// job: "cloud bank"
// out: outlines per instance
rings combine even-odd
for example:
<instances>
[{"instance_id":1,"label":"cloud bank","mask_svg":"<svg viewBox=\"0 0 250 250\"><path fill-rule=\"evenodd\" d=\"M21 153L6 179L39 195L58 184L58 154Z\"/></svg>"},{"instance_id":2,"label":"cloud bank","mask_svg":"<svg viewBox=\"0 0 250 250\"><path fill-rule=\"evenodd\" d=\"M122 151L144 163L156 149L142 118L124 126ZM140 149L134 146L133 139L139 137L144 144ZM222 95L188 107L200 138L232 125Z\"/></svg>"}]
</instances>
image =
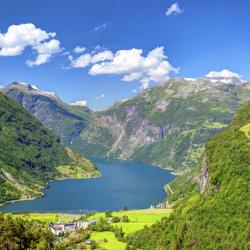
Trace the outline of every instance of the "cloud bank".
<instances>
[{"instance_id":1,"label":"cloud bank","mask_svg":"<svg viewBox=\"0 0 250 250\"><path fill-rule=\"evenodd\" d=\"M13 25L9 26L6 33L0 33L0 56L5 56L5 57L21 55L27 47L31 47L37 54L35 60L31 61L31 60L26 61L26 64L31 67L35 65L39 65L48 62L51 57L55 54L59 53L62 49L60 47L60 41L54 39L57 33L51 32L47 32L41 29L36 27L33 23L27 23L25 24Z\"/></svg>"},{"instance_id":2,"label":"cloud bank","mask_svg":"<svg viewBox=\"0 0 250 250\"><path fill-rule=\"evenodd\" d=\"M237 73L231 71L227 69L223 69L222 71L212 71L207 74L206 77L212 78L216 77L215 78L217 77L226 78L236 77L237 78L241 78L241 76Z\"/></svg>"},{"instance_id":3,"label":"cloud bank","mask_svg":"<svg viewBox=\"0 0 250 250\"><path fill-rule=\"evenodd\" d=\"M69 55L69 59L71 62L71 68L84 68L90 65L89 74L94 76L97 75L122 75L122 81L130 82L133 81L138 81L142 84L142 88L146 88L152 83L160 82L164 81L168 79L171 72L177 73L178 69L175 68L169 63L168 58L164 53L164 47L157 47L149 52L145 57L143 54L143 50L134 48L129 50L119 50L114 53L109 50L105 50L100 52L94 53L87 53L82 55L77 58L73 59L73 57Z\"/></svg>"}]
</instances>

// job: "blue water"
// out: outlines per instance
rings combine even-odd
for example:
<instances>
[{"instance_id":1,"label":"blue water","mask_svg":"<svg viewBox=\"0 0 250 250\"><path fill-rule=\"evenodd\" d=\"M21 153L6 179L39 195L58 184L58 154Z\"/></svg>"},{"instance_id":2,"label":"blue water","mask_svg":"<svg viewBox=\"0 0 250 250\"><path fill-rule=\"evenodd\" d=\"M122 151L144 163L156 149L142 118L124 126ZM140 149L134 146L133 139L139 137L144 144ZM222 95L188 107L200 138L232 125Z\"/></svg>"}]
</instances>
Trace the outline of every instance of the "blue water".
<instances>
[{"instance_id":1,"label":"blue water","mask_svg":"<svg viewBox=\"0 0 250 250\"><path fill-rule=\"evenodd\" d=\"M101 159L93 159L94 162L102 173L101 177L90 179L54 181L49 184L49 188L43 190L45 197L27 201L22 201L8 204L0 209L0 211L11 212L37 212L62 211L66 212L89 211L119 210L126 206L130 209L138 209L147 208L152 204L156 204L162 201L167 196L163 188L165 184L171 181L174 177L168 171L146 164L124 161Z\"/></svg>"}]
</instances>

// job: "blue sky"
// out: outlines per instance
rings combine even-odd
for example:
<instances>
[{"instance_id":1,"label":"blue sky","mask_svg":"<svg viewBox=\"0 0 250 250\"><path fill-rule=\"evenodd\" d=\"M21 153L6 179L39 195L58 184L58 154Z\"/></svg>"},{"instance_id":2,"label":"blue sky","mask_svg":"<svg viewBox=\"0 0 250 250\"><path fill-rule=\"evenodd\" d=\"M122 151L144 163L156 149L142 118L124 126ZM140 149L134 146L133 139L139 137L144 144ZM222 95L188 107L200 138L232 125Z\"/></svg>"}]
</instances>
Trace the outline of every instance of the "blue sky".
<instances>
[{"instance_id":1,"label":"blue sky","mask_svg":"<svg viewBox=\"0 0 250 250\"><path fill-rule=\"evenodd\" d=\"M13 81L20 81L34 84L42 89L55 92L65 101L69 103L81 100L86 100L89 106L95 109L104 109L120 99L129 98L137 93L144 87L150 86L169 77L181 76L190 77L198 77L206 75L209 71L219 71L223 69L228 69L241 75L243 79L250 79L250 28L250 0L181 0L177 1L161 0L31 0L0 0L0 84L5 85ZM83 48L81 53L74 53L75 46ZM23 37L24 29L31 38ZM12 33L7 30L13 25ZM25 26L28 22L34 26Z\"/></svg>"}]
</instances>

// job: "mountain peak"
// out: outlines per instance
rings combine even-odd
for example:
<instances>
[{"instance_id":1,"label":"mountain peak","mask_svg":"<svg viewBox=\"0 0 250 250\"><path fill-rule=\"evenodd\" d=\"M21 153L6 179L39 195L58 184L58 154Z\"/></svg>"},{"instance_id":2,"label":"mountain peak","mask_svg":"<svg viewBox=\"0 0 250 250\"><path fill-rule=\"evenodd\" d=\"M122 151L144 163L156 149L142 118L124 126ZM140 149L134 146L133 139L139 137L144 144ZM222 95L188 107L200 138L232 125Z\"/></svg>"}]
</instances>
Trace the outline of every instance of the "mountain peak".
<instances>
[{"instance_id":1,"label":"mountain peak","mask_svg":"<svg viewBox=\"0 0 250 250\"><path fill-rule=\"evenodd\" d=\"M57 99L59 99L59 98L54 92L44 91L40 89L35 85L32 85L28 83L22 82L14 82L10 84L5 88L8 89L17 89L23 91L27 91L34 94L42 95Z\"/></svg>"},{"instance_id":2,"label":"mountain peak","mask_svg":"<svg viewBox=\"0 0 250 250\"><path fill-rule=\"evenodd\" d=\"M234 76L235 77L223 77L219 76L215 77L208 77L208 76L205 78L214 83L220 82L228 84L241 84L246 82L248 81L246 81Z\"/></svg>"}]
</instances>

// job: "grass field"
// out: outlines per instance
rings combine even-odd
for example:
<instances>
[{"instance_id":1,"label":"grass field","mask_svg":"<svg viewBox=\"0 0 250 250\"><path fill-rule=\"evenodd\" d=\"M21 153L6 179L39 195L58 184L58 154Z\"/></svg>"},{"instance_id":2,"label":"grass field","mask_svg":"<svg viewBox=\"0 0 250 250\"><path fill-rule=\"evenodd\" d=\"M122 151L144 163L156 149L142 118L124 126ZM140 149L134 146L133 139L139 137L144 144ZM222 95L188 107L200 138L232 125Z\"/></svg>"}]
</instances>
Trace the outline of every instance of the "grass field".
<instances>
[{"instance_id":1,"label":"grass field","mask_svg":"<svg viewBox=\"0 0 250 250\"><path fill-rule=\"evenodd\" d=\"M246 137L250 138L250 123L248 123L248 124L240 128L240 131L244 132L246 136Z\"/></svg>"},{"instance_id":2,"label":"grass field","mask_svg":"<svg viewBox=\"0 0 250 250\"><path fill-rule=\"evenodd\" d=\"M145 209L141 210L133 210L118 212L113 212L112 215L114 216L121 217L125 215L128 216L129 219L131 223L143 223L145 224L150 223L154 223L159 220L163 217L169 216L172 210L170 209ZM105 213L98 213L89 217L89 219L95 219L106 218Z\"/></svg>"},{"instance_id":3,"label":"grass field","mask_svg":"<svg viewBox=\"0 0 250 250\"><path fill-rule=\"evenodd\" d=\"M114 235L114 233L110 232L92 232L91 237L91 239L96 241L99 245L105 249L110 250L125 250L126 244L117 240ZM105 238L105 242L104 240Z\"/></svg>"},{"instance_id":4,"label":"grass field","mask_svg":"<svg viewBox=\"0 0 250 250\"><path fill-rule=\"evenodd\" d=\"M123 222L113 223L112 225L117 227L121 227L125 234L133 233L144 228L144 226L150 226L157 221L161 220L161 218L169 216L172 210L170 209L147 209L143 210L133 210L122 212L113 212L112 215L113 216L121 217L125 215L129 217L129 222ZM110 250L124 250L126 245L124 243L117 240L112 232L93 232L91 235L91 239L95 240L99 245L105 249ZM93 215L88 218L89 220L94 219L106 218L105 213L98 213ZM104 239L107 239L107 242L104 242Z\"/></svg>"},{"instance_id":5,"label":"grass field","mask_svg":"<svg viewBox=\"0 0 250 250\"><path fill-rule=\"evenodd\" d=\"M124 233L127 234L135 232L144 228L144 226L150 226L157 221L164 217L169 216L172 210L170 209L146 209L144 210L133 210L117 212L113 212L112 215L113 216L121 217L125 215L129 217L129 222L120 222L111 224L115 227L121 227ZM39 220L46 223L55 223L59 221L63 222L67 222L79 219L80 215L75 215L60 213L26 213L22 214L11 214L15 218L19 217L30 220ZM126 244L116 239L114 233L109 231L107 232L91 232L91 239L96 241L103 249L110 250L125 250ZM106 216L104 212L88 216L87 220L106 218Z\"/></svg>"},{"instance_id":6,"label":"grass field","mask_svg":"<svg viewBox=\"0 0 250 250\"><path fill-rule=\"evenodd\" d=\"M15 218L21 218L29 220L39 220L46 223L57 223L59 220L64 223L69 222L76 219L80 217L81 216L76 215L72 215L61 213L21 213L19 214L10 214Z\"/></svg>"}]
</instances>

